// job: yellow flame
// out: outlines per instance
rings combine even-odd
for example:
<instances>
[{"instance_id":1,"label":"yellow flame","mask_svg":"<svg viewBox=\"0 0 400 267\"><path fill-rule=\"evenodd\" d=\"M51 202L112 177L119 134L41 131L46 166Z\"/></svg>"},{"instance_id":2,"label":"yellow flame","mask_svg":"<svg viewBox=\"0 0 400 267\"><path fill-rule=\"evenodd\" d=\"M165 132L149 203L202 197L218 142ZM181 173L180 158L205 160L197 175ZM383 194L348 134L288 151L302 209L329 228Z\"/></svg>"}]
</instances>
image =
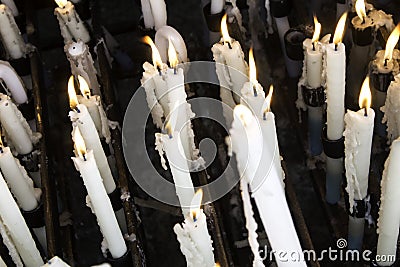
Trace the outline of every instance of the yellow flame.
<instances>
[{"instance_id":1,"label":"yellow flame","mask_svg":"<svg viewBox=\"0 0 400 267\"><path fill-rule=\"evenodd\" d=\"M270 85L269 92L265 99L263 106L263 110L264 114L270 111L270 107L272 99L272 97L274 89L273 85Z\"/></svg>"},{"instance_id":2,"label":"yellow flame","mask_svg":"<svg viewBox=\"0 0 400 267\"><path fill-rule=\"evenodd\" d=\"M235 119L238 118L242 123L245 126L249 124L253 118L252 112L250 111L251 110L244 105L240 104L238 105L236 105L234 109L234 115Z\"/></svg>"},{"instance_id":3,"label":"yellow flame","mask_svg":"<svg viewBox=\"0 0 400 267\"><path fill-rule=\"evenodd\" d=\"M257 73L255 61L253 53L253 49L251 48L250 47L249 54L249 77L250 81L253 85L257 83Z\"/></svg>"},{"instance_id":4,"label":"yellow flame","mask_svg":"<svg viewBox=\"0 0 400 267\"><path fill-rule=\"evenodd\" d=\"M362 86L359 97L359 106L361 109L364 108L370 108L371 104L371 100L372 96L371 97L371 92L369 84L369 76L367 76L364 81L362 85Z\"/></svg>"},{"instance_id":5,"label":"yellow flame","mask_svg":"<svg viewBox=\"0 0 400 267\"><path fill-rule=\"evenodd\" d=\"M399 23L392 32L389 37L386 44L385 51L384 60L390 61L391 60L393 55L393 51L399 40L400 30L400 23Z\"/></svg>"},{"instance_id":6,"label":"yellow flame","mask_svg":"<svg viewBox=\"0 0 400 267\"><path fill-rule=\"evenodd\" d=\"M356 12L358 16L361 20L363 22L367 15L366 14L366 9L364 0L357 0L355 4L355 6Z\"/></svg>"},{"instance_id":7,"label":"yellow flame","mask_svg":"<svg viewBox=\"0 0 400 267\"><path fill-rule=\"evenodd\" d=\"M221 267L221 266L218 262L216 263L215 263L214 267Z\"/></svg>"},{"instance_id":8,"label":"yellow flame","mask_svg":"<svg viewBox=\"0 0 400 267\"><path fill-rule=\"evenodd\" d=\"M162 68L162 60L159 52L153 41L149 36L145 36L143 39L143 40L146 44L150 45L150 46L152 50L152 56L153 66L156 67Z\"/></svg>"},{"instance_id":9,"label":"yellow flame","mask_svg":"<svg viewBox=\"0 0 400 267\"><path fill-rule=\"evenodd\" d=\"M190 213L191 218L195 221L197 217L200 212L200 209L203 196L203 192L202 189L199 189L195 194L191 202Z\"/></svg>"},{"instance_id":10,"label":"yellow flame","mask_svg":"<svg viewBox=\"0 0 400 267\"><path fill-rule=\"evenodd\" d=\"M314 29L314 33L312 39L312 43L318 42L320 35L322 26L321 25L318 21L317 17L314 14L314 25L315 25Z\"/></svg>"},{"instance_id":11,"label":"yellow flame","mask_svg":"<svg viewBox=\"0 0 400 267\"><path fill-rule=\"evenodd\" d=\"M169 37L168 42L169 42L168 49L168 53L169 63L171 68L175 68L178 65L179 61L178 59L176 50L172 42Z\"/></svg>"},{"instance_id":12,"label":"yellow flame","mask_svg":"<svg viewBox=\"0 0 400 267\"><path fill-rule=\"evenodd\" d=\"M341 17L338 22L335 31L333 41L334 44L336 45L342 42L342 39L344 34L347 17L347 12L345 12Z\"/></svg>"},{"instance_id":13,"label":"yellow flame","mask_svg":"<svg viewBox=\"0 0 400 267\"><path fill-rule=\"evenodd\" d=\"M74 142L76 151L79 157L84 158L84 156L87 152L85 143L83 138L78 127L74 129Z\"/></svg>"},{"instance_id":14,"label":"yellow flame","mask_svg":"<svg viewBox=\"0 0 400 267\"><path fill-rule=\"evenodd\" d=\"M0 147L3 147L3 142L1 136L1 131L0 133Z\"/></svg>"},{"instance_id":15,"label":"yellow flame","mask_svg":"<svg viewBox=\"0 0 400 267\"><path fill-rule=\"evenodd\" d=\"M75 109L79 103L76 95L74 84L74 79L73 75L71 75L68 82L68 91L70 106L71 109Z\"/></svg>"},{"instance_id":16,"label":"yellow flame","mask_svg":"<svg viewBox=\"0 0 400 267\"><path fill-rule=\"evenodd\" d=\"M225 14L222 19L221 22L221 27L222 35L224 42L232 43L231 42L231 36L230 38L229 33L227 25L227 14Z\"/></svg>"},{"instance_id":17,"label":"yellow flame","mask_svg":"<svg viewBox=\"0 0 400 267\"><path fill-rule=\"evenodd\" d=\"M88 84L84 78L82 76L78 75L78 79L81 93L83 96L86 96L90 97L91 93L90 94L90 89Z\"/></svg>"},{"instance_id":18,"label":"yellow flame","mask_svg":"<svg viewBox=\"0 0 400 267\"><path fill-rule=\"evenodd\" d=\"M68 1L66 0L55 0L56 4L61 8L64 8L67 4Z\"/></svg>"}]
</instances>

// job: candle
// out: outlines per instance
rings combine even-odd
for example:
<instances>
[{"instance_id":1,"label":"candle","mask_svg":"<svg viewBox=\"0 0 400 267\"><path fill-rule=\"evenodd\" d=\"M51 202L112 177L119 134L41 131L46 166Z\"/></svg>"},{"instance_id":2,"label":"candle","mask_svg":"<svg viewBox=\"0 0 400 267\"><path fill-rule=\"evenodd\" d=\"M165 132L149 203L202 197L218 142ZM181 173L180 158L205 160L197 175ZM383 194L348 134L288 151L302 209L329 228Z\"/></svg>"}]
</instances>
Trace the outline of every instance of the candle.
<instances>
[{"instance_id":1,"label":"candle","mask_svg":"<svg viewBox=\"0 0 400 267\"><path fill-rule=\"evenodd\" d=\"M75 42L65 45L64 50L67 56L67 58L70 64L72 74L75 76L81 75L87 82L95 95L100 95L100 87L97 78L97 73L89 48L83 41L79 40L79 41Z\"/></svg>"},{"instance_id":2,"label":"candle","mask_svg":"<svg viewBox=\"0 0 400 267\"><path fill-rule=\"evenodd\" d=\"M162 133L155 133L156 141L156 149L159 153L162 165L165 170L168 170L163 155L165 153L169 163L175 186L176 191L182 211L182 213L185 217L189 216L190 209L189 208L194 195L194 189L189 170L188 162L185 156L180 136L178 132L174 132L176 120L176 113L173 113L170 120L166 122L165 128L166 134Z\"/></svg>"},{"instance_id":3,"label":"candle","mask_svg":"<svg viewBox=\"0 0 400 267\"><path fill-rule=\"evenodd\" d=\"M100 96L96 95L91 95L90 91L89 86L86 81L83 77L79 75L78 78L79 85L82 96L77 96L79 103L86 106L91 117L95 125L97 131L100 137L105 139L106 143L109 143L111 140L111 136L106 115L101 102Z\"/></svg>"},{"instance_id":4,"label":"candle","mask_svg":"<svg viewBox=\"0 0 400 267\"><path fill-rule=\"evenodd\" d=\"M352 213L353 209L354 199L359 200L364 199L367 195L370 159L374 120L375 115L374 110L370 108L371 102L371 92L369 88L369 76L364 81L360 94L359 101L360 110L356 112L349 110L345 116L346 129L343 135L345 136L345 164L347 183L346 191L349 193L350 210Z\"/></svg>"},{"instance_id":5,"label":"candle","mask_svg":"<svg viewBox=\"0 0 400 267\"><path fill-rule=\"evenodd\" d=\"M166 5L164 0L141 0L141 4L144 22L144 25L146 29L150 29L155 28L155 30L157 30L161 27L167 24L167 16Z\"/></svg>"},{"instance_id":6,"label":"candle","mask_svg":"<svg viewBox=\"0 0 400 267\"><path fill-rule=\"evenodd\" d=\"M182 226L177 224L173 227L181 246L181 252L186 256L187 266L195 266L214 267L215 263L211 238L208 232L207 226L206 217L203 211L200 207L203 194L200 188L193 197L190 208L190 216L186 217Z\"/></svg>"},{"instance_id":7,"label":"candle","mask_svg":"<svg viewBox=\"0 0 400 267\"><path fill-rule=\"evenodd\" d=\"M14 1L12 0L1 0L1 3L5 5L9 8L15 18L16 17L20 14L19 13L18 9Z\"/></svg>"},{"instance_id":8,"label":"candle","mask_svg":"<svg viewBox=\"0 0 400 267\"><path fill-rule=\"evenodd\" d=\"M39 141L40 137L40 133L33 133L27 122L21 113L15 105L7 95L0 94L0 120L3 128L4 128L7 139L12 145L18 153L24 155L30 153L33 149L33 145Z\"/></svg>"},{"instance_id":9,"label":"candle","mask_svg":"<svg viewBox=\"0 0 400 267\"><path fill-rule=\"evenodd\" d=\"M72 158L76 168L80 173L86 187L91 204L91 208L94 213L110 252L113 258L117 259L123 256L126 252L127 248L113 210L110 200L104 187L100 173L92 150L86 150L85 142L78 128L76 128L73 134L73 140L74 138L76 156Z\"/></svg>"},{"instance_id":10,"label":"candle","mask_svg":"<svg viewBox=\"0 0 400 267\"><path fill-rule=\"evenodd\" d=\"M0 79L3 81L7 88L13 100L16 104L21 104L25 103L29 100L28 99L23 83L21 79L16 72L9 62L0 60Z\"/></svg>"},{"instance_id":11,"label":"candle","mask_svg":"<svg viewBox=\"0 0 400 267\"><path fill-rule=\"evenodd\" d=\"M395 80L391 82L387 92L387 94L384 106L380 109L384 112L383 123L386 123L387 127L387 134L388 144L390 144L396 139L400 136L400 100L399 102L400 96L400 76L396 74Z\"/></svg>"},{"instance_id":12,"label":"candle","mask_svg":"<svg viewBox=\"0 0 400 267\"><path fill-rule=\"evenodd\" d=\"M294 226L286 200L284 188L282 185L282 179L275 167L271 155L274 155L274 151L270 151L271 147L268 143L270 136L264 135L256 119L248 108L242 105L237 105L234 110L234 119L230 133L232 144L232 150L236 155L239 173L250 185L252 196L255 201L273 251L287 251L299 253L301 259L285 258L277 258L277 264L279 267L284 266L291 266L295 263L299 266L306 266L305 262L301 255L302 250Z\"/></svg>"},{"instance_id":13,"label":"candle","mask_svg":"<svg viewBox=\"0 0 400 267\"><path fill-rule=\"evenodd\" d=\"M72 110L69 114L73 127L73 134L78 128L82 135L87 147L92 151L94 157L106 190L108 194L112 193L116 189L116 185L113 178L108 162L100 141L100 138L97 132L96 127L94 123L86 106L82 104L78 104L78 100L76 96L74 87L73 76L71 76L68 83L68 92L70 100L70 106Z\"/></svg>"},{"instance_id":14,"label":"candle","mask_svg":"<svg viewBox=\"0 0 400 267\"><path fill-rule=\"evenodd\" d=\"M329 44L326 48L326 76L327 74L326 80L327 88L326 92L327 98L327 136L329 140L337 140L341 138L344 130L344 121L343 121L345 110L344 106L345 86L346 55L345 47L342 41L344 30L346 23L347 13L344 13L339 20L335 32L332 44Z\"/></svg>"},{"instance_id":15,"label":"candle","mask_svg":"<svg viewBox=\"0 0 400 267\"><path fill-rule=\"evenodd\" d=\"M372 43L373 39L372 31L374 22L373 21L369 16L367 16L365 4L364 0L357 0L355 4L355 7L357 15L351 21L354 30L353 31L354 42L359 45L368 45Z\"/></svg>"},{"instance_id":16,"label":"candle","mask_svg":"<svg viewBox=\"0 0 400 267\"><path fill-rule=\"evenodd\" d=\"M22 215L1 173L0 176L0 195L1 199L0 212L0 217L3 224L7 227L8 233L11 237L16 248L24 263L28 267L35 267L43 265L43 261L38 250L30 232Z\"/></svg>"},{"instance_id":17,"label":"candle","mask_svg":"<svg viewBox=\"0 0 400 267\"><path fill-rule=\"evenodd\" d=\"M66 264L62 259L57 256L55 256L51 259L44 265L41 267L70 267L70 265Z\"/></svg>"},{"instance_id":18,"label":"candle","mask_svg":"<svg viewBox=\"0 0 400 267\"><path fill-rule=\"evenodd\" d=\"M398 189L400 186L398 177L398 173L400 173L400 165L398 164L400 157L400 138L394 140L391 146L390 154L385 163L385 168L382 175L381 188L381 200L379 214L377 233L378 233L377 256L384 256L388 261L377 262L381 266L392 266L396 257L398 233L399 235L400 215L398 205L400 199L400 195ZM391 255L393 260L388 259Z\"/></svg>"},{"instance_id":19,"label":"candle","mask_svg":"<svg viewBox=\"0 0 400 267\"><path fill-rule=\"evenodd\" d=\"M0 4L0 32L1 40L6 51L9 56L13 59L18 59L26 56L26 45L24 42L20 32L12 14L11 10L4 4Z\"/></svg>"},{"instance_id":20,"label":"candle","mask_svg":"<svg viewBox=\"0 0 400 267\"><path fill-rule=\"evenodd\" d=\"M40 189L36 189L36 193L32 179L28 175L24 167L20 165L19 160L13 156L9 147L4 147L0 136L0 167L1 171L5 178L9 186L11 191L15 197L18 203L19 207L25 211L31 211L38 207L38 199L40 199Z\"/></svg>"},{"instance_id":21,"label":"candle","mask_svg":"<svg viewBox=\"0 0 400 267\"><path fill-rule=\"evenodd\" d=\"M211 4L210 11L211 14L217 14L223 11L225 3L225 0L211 0Z\"/></svg>"},{"instance_id":22,"label":"candle","mask_svg":"<svg viewBox=\"0 0 400 267\"><path fill-rule=\"evenodd\" d=\"M321 25L317 19L314 15L314 26L315 24L314 33L312 39L306 39L303 43L305 50L305 60L306 64L305 65L306 69L307 81L307 85L313 88L317 88L321 86L322 82L322 45L318 42L320 35L321 29Z\"/></svg>"},{"instance_id":23,"label":"candle","mask_svg":"<svg viewBox=\"0 0 400 267\"><path fill-rule=\"evenodd\" d=\"M158 29L155 35L155 44L158 49L162 62L167 62L168 54L169 42L173 42L172 43L177 53L179 62L188 62L187 54L187 50L186 45L182 37L177 30L170 26L165 25Z\"/></svg>"},{"instance_id":24,"label":"candle","mask_svg":"<svg viewBox=\"0 0 400 267\"><path fill-rule=\"evenodd\" d=\"M64 39L64 43L67 44L72 41L77 41L81 40L85 43L90 42L90 36L88 31L84 23L80 18L76 11L74 5L70 1L64 0L55 0L58 6L55 9L54 13L57 17L62 35Z\"/></svg>"},{"instance_id":25,"label":"candle","mask_svg":"<svg viewBox=\"0 0 400 267\"><path fill-rule=\"evenodd\" d=\"M248 81L247 72L247 66L244 60L244 55L241 47L239 42L230 37L227 26L227 14L222 18L221 25L222 37L220 43L213 44L212 50L214 58L216 62L216 69L218 77L220 81L226 81L233 96L233 100L237 103L240 103L241 91L244 83ZM227 96L221 93L221 97L222 101L226 104L233 103L230 99L225 100L222 96ZM226 68L228 69L226 72Z\"/></svg>"}]
</instances>

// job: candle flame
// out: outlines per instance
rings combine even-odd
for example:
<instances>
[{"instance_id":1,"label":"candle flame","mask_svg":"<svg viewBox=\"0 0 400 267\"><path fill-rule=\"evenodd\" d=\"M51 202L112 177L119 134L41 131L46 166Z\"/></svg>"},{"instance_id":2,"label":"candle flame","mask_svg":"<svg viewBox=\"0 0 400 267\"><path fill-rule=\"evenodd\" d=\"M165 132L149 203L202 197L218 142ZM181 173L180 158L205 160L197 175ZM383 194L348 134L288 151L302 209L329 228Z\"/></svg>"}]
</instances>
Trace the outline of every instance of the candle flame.
<instances>
[{"instance_id":1,"label":"candle flame","mask_svg":"<svg viewBox=\"0 0 400 267\"><path fill-rule=\"evenodd\" d=\"M169 45L168 46L168 53L169 63L171 68L175 68L178 64L179 62L176 50L170 38L168 38Z\"/></svg>"},{"instance_id":2,"label":"candle flame","mask_svg":"<svg viewBox=\"0 0 400 267\"><path fill-rule=\"evenodd\" d=\"M70 108L74 110L77 106L79 103L76 94L74 84L74 79L73 75L71 75L68 82L68 91L70 106Z\"/></svg>"},{"instance_id":3,"label":"candle flame","mask_svg":"<svg viewBox=\"0 0 400 267\"><path fill-rule=\"evenodd\" d=\"M79 157L84 159L86 157L84 157L87 152L85 143L80 131L78 127L77 126L74 130L74 142L76 151Z\"/></svg>"},{"instance_id":4,"label":"candle flame","mask_svg":"<svg viewBox=\"0 0 400 267\"><path fill-rule=\"evenodd\" d=\"M371 97L371 92L369 84L369 76L367 76L364 81L362 85L362 86L359 97L359 106L362 110L362 108L366 108L369 109L371 105L371 101L372 95Z\"/></svg>"},{"instance_id":5,"label":"candle flame","mask_svg":"<svg viewBox=\"0 0 400 267\"><path fill-rule=\"evenodd\" d=\"M90 97L91 96L90 89L88 84L84 78L82 76L78 75L78 78L81 94L84 96Z\"/></svg>"},{"instance_id":6,"label":"candle flame","mask_svg":"<svg viewBox=\"0 0 400 267\"><path fill-rule=\"evenodd\" d=\"M234 112L234 117L235 119L238 118L244 126L245 126L250 123L253 118L252 112L245 106L241 104L237 105L236 105L233 112Z\"/></svg>"},{"instance_id":7,"label":"candle flame","mask_svg":"<svg viewBox=\"0 0 400 267\"><path fill-rule=\"evenodd\" d=\"M143 39L143 41L151 47L152 51L152 56L153 66L156 67L162 68L162 60L159 52L153 41L149 36L145 36Z\"/></svg>"},{"instance_id":8,"label":"candle flame","mask_svg":"<svg viewBox=\"0 0 400 267\"><path fill-rule=\"evenodd\" d=\"M216 263L215 263L214 267L221 267L221 266L218 262Z\"/></svg>"},{"instance_id":9,"label":"candle flame","mask_svg":"<svg viewBox=\"0 0 400 267\"><path fill-rule=\"evenodd\" d=\"M399 23L392 32L389 37L386 44L385 51L384 59L385 61L389 61L392 59L393 55L393 51L399 40L400 30L400 23Z\"/></svg>"},{"instance_id":10,"label":"candle flame","mask_svg":"<svg viewBox=\"0 0 400 267\"><path fill-rule=\"evenodd\" d=\"M1 135L1 132L0 135L0 146L2 149L3 145L4 147Z\"/></svg>"},{"instance_id":11,"label":"candle flame","mask_svg":"<svg viewBox=\"0 0 400 267\"><path fill-rule=\"evenodd\" d=\"M366 14L366 9L364 0L357 0L355 4L355 6L356 12L358 16L361 20L363 22L367 15Z\"/></svg>"},{"instance_id":12,"label":"candle flame","mask_svg":"<svg viewBox=\"0 0 400 267\"><path fill-rule=\"evenodd\" d=\"M322 26L321 25L318 20L316 16L314 14L314 25L315 25L314 29L314 33L312 39L312 43L318 42L320 35Z\"/></svg>"},{"instance_id":13,"label":"candle flame","mask_svg":"<svg viewBox=\"0 0 400 267\"><path fill-rule=\"evenodd\" d=\"M68 1L66 0L55 0L56 4L61 8L63 8L67 5Z\"/></svg>"},{"instance_id":14,"label":"candle flame","mask_svg":"<svg viewBox=\"0 0 400 267\"><path fill-rule=\"evenodd\" d=\"M166 120L164 128L165 131L171 138L174 131L176 126L178 113L179 112L178 107L178 103L175 103L175 106L170 111L169 118Z\"/></svg>"},{"instance_id":15,"label":"candle flame","mask_svg":"<svg viewBox=\"0 0 400 267\"><path fill-rule=\"evenodd\" d=\"M333 43L336 45L342 42L343 36L344 34L347 17L347 12L345 12L340 18L337 24L334 35L333 39Z\"/></svg>"},{"instance_id":16,"label":"candle flame","mask_svg":"<svg viewBox=\"0 0 400 267\"><path fill-rule=\"evenodd\" d=\"M265 99L262 110L263 110L263 114L264 114L270 111L270 106L271 102L274 89L273 85L270 85L269 92Z\"/></svg>"},{"instance_id":17,"label":"candle flame","mask_svg":"<svg viewBox=\"0 0 400 267\"><path fill-rule=\"evenodd\" d=\"M249 53L249 77L250 81L253 85L257 84L257 74L255 61L253 53L253 48L250 48Z\"/></svg>"},{"instance_id":18,"label":"candle flame","mask_svg":"<svg viewBox=\"0 0 400 267\"><path fill-rule=\"evenodd\" d=\"M191 218L195 221L197 220L197 217L200 212L200 209L203 196L203 190L201 189L199 189L195 194L191 202L190 213Z\"/></svg>"},{"instance_id":19,"label":"candle flame","mask_svg":"<svg viewBox=\"0 0 400 267\"><path fill-rule=\"evenodd\" d=\"M231 36L230 38L229 33L227 25L227 14L225 14L222 19L221 22L221 27L222 35L224 42L229 42L227 43L231 44Z\"/></svg>"}]
</instances>

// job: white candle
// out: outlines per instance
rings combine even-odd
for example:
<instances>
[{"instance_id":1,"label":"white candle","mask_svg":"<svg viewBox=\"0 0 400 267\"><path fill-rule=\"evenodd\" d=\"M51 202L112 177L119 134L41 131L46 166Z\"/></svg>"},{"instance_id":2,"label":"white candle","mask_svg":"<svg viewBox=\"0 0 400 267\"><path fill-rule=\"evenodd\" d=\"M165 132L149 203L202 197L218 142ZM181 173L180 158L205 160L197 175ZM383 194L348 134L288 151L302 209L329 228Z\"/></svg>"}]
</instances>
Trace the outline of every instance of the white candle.
<instances>
[{"instance_id":1,"label":"white candle","mask_svg":"<svg viewBox=\"0 0 400 267\"><path fill-rule=\"evenodd\" d=\"M307 85L313 88L317 88L321 86L322 82L322 47L318 42L321 29L321 25L318 21L314 15L314 26L315 24L314 34L312 39L307 39L303 42L303 46L305 50L305 60L306 64L305 65L306 69L307 81Z\"/></svg>"},{"instance_id":2,"label":"white candle","mask_svg":"<svg viewBox=\"0 0 400 267\"><path fill-rule=\"evenodd\" d=\"M398 176L400 172L400 164L398 163L400 159L400 138L393 141L391 147L390 154L385 163L385 168L383 172L381 184L381 200L379 214L377 233L378 233L377 256L385 256L388 260L377 263L381 266L391 266L395 262L389 260L389 256L392 256L395 260L396 255L400 221L400 215L398 207L398 204L400 200L400 195L398 190L400 187Z\"/></svg>"},{"instance_id":3,"label":"white candle","mask_svg":"<svg viewBox=\"0 0 400 267\"><path fill-rule=\"evenodd\" d=\"M12 0L1 0L1 3L5 5L9 8L15 18L16 17L20 14L19 13L18 9L14 1Z\"/></svg>"},{"instance_id":4,"label":"white candle","mask_svg":"<svg viewBox=\"0 0 400 267\"><path fill-rule=\"evenodd\" d=\"M19 207L25 211L31 211L35 209L38 205L38 198L40 198L40 194L37 196L34 188L32 179L28 175L24 167L20 165L19 160L13 156L9 147L4 147L0 139L0 167L1 171L5 178L9 186L11 191L15 197L18 203Z\"/></svg>"},{"instance_id":5,"label":"white candle","mask_svg":"<svg viewBox=\"0 0 400 267\"><path fill-rule=\"evenodd\" d=\"M54 256L52 259L48 260L48 262L44 265L41 267L70 267L70 265L66 264L62 259L57 256Z\"/></svg>"},{"instance_id":6,"label":"white candle","mask_svg":"<svg viewBox=\"0 0 400 267\"><path fill-rule=\"evenodd\" d=\"M246 63L244 59L244 55L239 42L231 38L228 31L227 26L227 15L225 15L222 20L221 24L222 36L220 43L217 43L213 45L212 49L214 60L218 63L223 64L228 70L222 71L218 70L218 64L217 65L217 74L220 81L224 80L228 83L229 87L232 90L233 98L237 104L240 102L241 90L243 86L248 80L247 74L248 72ZM222 74L226 77L221 77Z\"/></svg>"},{"instance_id":7,"label":"white candle","mask_svg":"<svg viewBox=\"0 0 400 267\"><path fill-rule=\"evenodd\" d=\"M0 215L1 219L6 227L24 263L28 267L35 267L40 266L44 264L39 252L33 239L31 234L19 209L2 175L0 173L0 196L1 200L0 211Z\"/></svg>"},{"instance_id":8,"label":"white candle","mask_svg":"<svg viewBox=\"0 0 400 267\"><path fill-rule=\"evenodd\" d=\"M225 3L225 0L211 0L210 13L213 14L217 14L223 11Z\"/></svg>"},{"instance_id":9,"label":"white candle","mask_svg":"<svg viewBox=\"0 0 400 267\"><path fill-rule=\"evenodd\" d=\"M374 72L383 73L389 73L394 71L398 72L399 65L396 59L400 58L399 52L395 47L399 41L400 29L400 24L398 24L395 29L391 33L386 44L385 50L379 50L376 54L375 58L372 64L373 70Z\"/></svg>"},{"instance_id":10,"label":"white candle","mask_svg":"<svg viewBox=\"0 0 400 267\"><path fill-rule=\"evenodd\" d=\"M177 30L170 26L165 25L165 26L160 27L157 31L155 35L155 44L160 54L162 62L167 62L168 54L169 42L172 42L178 56L179 62L188 62L187 54L187 50L186 45L182 37Z\"/></svg>"},{"instance_id":11,"label":"white candle","mask_svg":"<svg viewBox=\"0 0 400 267\"><path fill-rule=\"evenodd\" d=\"M169 163L175 186L177 197L178 195L179 202L182 209L182 213L185 217L189 216L190 209L190 205L194 195L194 189L190 174L189 169L188 163L185 156L180 136L178 132L172 132L172 129L174 129L174 125L171 125L170 121L168 121L165 128L168 134L158 133L155 134L156 138L156 149L160 155L162 165L165 170L167 169L166 163L163 154L165 153Z\"/></svg>"},{"instance_id":12,"label":"white candle","mask_svg":"<svg viewBox=\"0 0 400 267\"><path fill-rule=\"evenodd\" d=\"M384 112L383 123L386 123L387 126L388 144L390 144L396 139L400 136L400 76L396 74L394 82L392 81L388 89L384 106L380 109Z\"/></svg>"},{"instance_id":13,"label":"white candle","mask_svg":"<svg viewBox=\"0 0 400 267\"><path fill-rule=\"evenodd\" d=\"M76 168L80 173L83 180L89 196L92 210L96 216L101 232L104 237L111 255L115 260L121 257L126 253L127 248L116 218L109 198L103 184L101 176L92 151L90 150L86 151L85 143L78 129L77 128L74 134L75 149L76 157L72 157Z\"/></svg>"},{"instance_id":14,"label":"white candle","mask_svg":"<svg viewBox=\"0 0 400 267\"><path fill-rule=\"evenodd\" d=\"M65 45L64 50L67 56L67 58L70 64L72 75L76 76L80 75L86 80L94 94L96 95L100 95L100 86L97 79L97 71L94 65L94 61L93 60L88 46L82 41L78 41Z\"/></svg>"},{"instance_id":15,"label":"white candle","mask_svg":"<svg viewBox=\"0 0 400 267\"><path fill-rule=\"evenodd\" d=\"M9 63L10 62L0 60L0 78L5 84L13 100L16 104L22 104L27 102L28 98L22 81L14 69Z\"/></svg>"},{"instance_id":16,"label":"white candle","mask_svg":"<svg viewBox=\"0 0 400 267\"><path fill-rule=\"evenodd\" d=\"M100 141L100 138L97 132L96 127L85 105L79 104L76 96L74 87L73 82L73 77L69 78L68 88L68 92L70 99L70 105L72 110L69 114L73 127L73 134L78 128L82 135L88 149L92 150L98 168L100 173L103 180L104 186L108 194L113 192L117 188L115 183L105 154Z\"/></svg>"},{"instance_id":17,"label":"white candle","mask_svg":"<svg viewBox=\"0 0 400 267\"><path fill-rule=\"evenodd\" d=\"M100 96L96 95L92 96L88 85L83 77L79 75L78 78L80 89L82 96L78 96L78 102L86 106L91 117L96 127L96 129L100 137L105 139L106 143L109 143L111 140L111 136L108 124L108 120L102 105Z\"/></svg>"},{"instance_id":18,"label":"white candle","mask_svg":"<svg viewBox=\"0 0 400 267\"><path fill-rule=\"evenodd\" d=\"M201 189L196 192L191 202L190 216L186 218L182 226L178 224L174 225L174 230L180 243L182 252L185 256L187 261L187 266L200 267L200 266L209 267L214 267L215 263L211 238L208 232L207 226L206 217L203 211L200 207L202 199L202 191Z\"/></svg>"},{"instance_id":19,"label":"white candle","mask_svg":"<svg viewBox=\"0 0 400 267\"><path fill-rule=\"evenodd\" d=\"M327 67L326 71L327 79L326 77L327 88L326 92L327 100L327 136L329 140L337 140L342 137L344 128L344 121L345 105L344 101L345 93L345 88L346 54L345 46L341 41L343 36L344 28L346 23L347 13L344 13L337 24L334 37L334 43L330 44L326 47L326 63Z\"/></svg>"},{"instance_id":20,"label":"white candle","mask_svg":"<svg viewBox=\"0 0 400 267\"><path fill-rule=\"evenodd\" d=\"M0 255L0 267L7 267L7 266L1 257Z\"/></svg>"},{"instance_id":21,"label":"white candle","mask_svg":"<svg viewBox=\"0 0 400 267\"><path fill-rule=\"evenodd\" d=\"M164 0L141 0L142 11L144 20L145 27L146 29L150 29L154 28L157 30L161 27L167 24L167 16L166 5Z\"/></svg>"},{"instance_id":22,"label":"white candle","mask_svg":"<svg viewBox=\"0 0 400 267\"><path fill-rule=\"evenodd\" d=\"M2 4L0 6L0 26L1 24L0 30L1 40L9 56L13 59L18 59L24 57L26 53L26 45L23 40L20 32L12 14L10 9L6 5Z\"/></svg>"},{"instance_id":23,"label":"white candle","mask_svg":"<svg viewBox=\"0 0 400 267\"><path fill-rule=\"evenodd\" d=\"M62 35L64 39L64 43L67 44L72 41L77 41L81 40L86 43L90 41L90 36L88 31L86 27L76 11L74 5L70 1L64 0L55 0L58 6L55 9L54 13L57 17Z\"/></svg>"},{"instance_id":24,"label":"white candle","mask_svg":"<svg viewBox=\"0 0 400 267\"><path fill-rule=\"evenodd\" d=\"M15 105L7 95L0 94L0 120L3 128L8 141L9 141L18 153L24 155L30 153L33 149L33 143L35 143L39 140L40 136L38 133L33 133L24 117Z\"/></svg>"},{"instance_id":25,"label":"white candle","mask_svg":"<svg viewBox=\"0 0 400 267\"><path fill-rule=\"evenodd\" d=\"M371 100L371 93L369 87L369 77L367 77L364 82L360 93L359 104L361 109L356 112L348 110L345 119L346 128L344 132L345 142L345 164L347 183L346 191L348 192L351 212L353 211L354 200L363 200L367 195L369 172L370 160L374 122L375 112L370 108Z\"/></svg>"}]
</instances>

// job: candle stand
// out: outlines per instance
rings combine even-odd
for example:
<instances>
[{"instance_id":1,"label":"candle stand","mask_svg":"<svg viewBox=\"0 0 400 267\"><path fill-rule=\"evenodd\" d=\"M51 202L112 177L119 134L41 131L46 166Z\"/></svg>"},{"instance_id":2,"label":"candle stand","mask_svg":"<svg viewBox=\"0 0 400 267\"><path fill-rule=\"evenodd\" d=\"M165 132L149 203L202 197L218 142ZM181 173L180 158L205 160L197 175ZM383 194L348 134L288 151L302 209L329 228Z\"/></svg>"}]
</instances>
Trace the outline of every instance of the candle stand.
<instances>
[{"instance_id":1,"label":"candle stand","mask_svg":"<svg viewBox=\"0 0 400 267\"><path fill-rule=\"evenodd\" d=\"M209 42L210 46L219 41L221 37L221 22L222 18L225 13L225 9L220 12L216 14L211 14L211 3L207 3L203 8L203 15L207 25L209 32Z\"/></svg>"},{"instance_id":2,"label":"candle stand","mask_svg":"<svg viewBox=\"0 0 400 267\"><path fill-rule=\"evenodd\" d=\"M348 201L346 201L348 213L349 214L348 219L349 219L348 228L348 241L347 248L350 250L356 250L361 251L363 243L364 231L365 220L369 215L371 208L369 201L369 196L361 200L354 200L353 212L351 213L348 205Z\"/></svg>"}]
</instances>

